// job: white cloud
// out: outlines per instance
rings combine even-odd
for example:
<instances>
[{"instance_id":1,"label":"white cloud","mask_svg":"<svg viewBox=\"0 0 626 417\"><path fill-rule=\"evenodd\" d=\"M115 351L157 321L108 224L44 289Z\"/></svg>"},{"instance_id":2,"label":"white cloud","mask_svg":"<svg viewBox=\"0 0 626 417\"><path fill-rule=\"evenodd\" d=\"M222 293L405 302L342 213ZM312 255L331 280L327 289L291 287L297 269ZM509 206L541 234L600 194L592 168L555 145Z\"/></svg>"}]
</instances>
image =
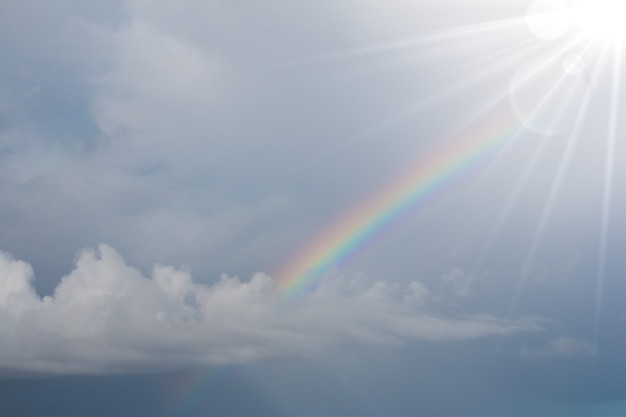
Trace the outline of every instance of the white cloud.
<instances>
[{"instance_id":1,"label":"white cloud","mask_svg":"<svg viewBox=\"0 0 626 417\"><path fill-rule=\"evenodd\" d=\"M80 253L73 271L62 279L51 296L39 297L32 286L33 271L30 265L0 251L0 369L57 374L143 372L212 364L240 363L274 357L310 355L332 346L356 344L393 344L417 339L434 341L461 340L538 330L539 326L532 320L505 321L488 316L446 318L430 314L416 305L416 298L426 291L420 283L410 284L406 289L380 282L373 283L353 285L350 278L342 277L326 281L310 296L285 305L277 302L273 294L273 280L265 274L256 274L248 282L226 276L211 285L194 282L188 270L156 265L148 277L127 264L113 248L102 244L97 250L86 249Z\"/></svg>"},{"instance_id":2,"label":"white cloud","mask_svg":"<svg viewBox=\"0 0 626 417\"><path fill-rule=\"evenodd\" d=\"M547 345L540 347L534 347L522 346L521 353L523 357L532 359L551 358L575 358L596 356L596 348L595 344L587 340L579 339L568 337L558 337L551 340Z\"/></svg>"}]
</instances>

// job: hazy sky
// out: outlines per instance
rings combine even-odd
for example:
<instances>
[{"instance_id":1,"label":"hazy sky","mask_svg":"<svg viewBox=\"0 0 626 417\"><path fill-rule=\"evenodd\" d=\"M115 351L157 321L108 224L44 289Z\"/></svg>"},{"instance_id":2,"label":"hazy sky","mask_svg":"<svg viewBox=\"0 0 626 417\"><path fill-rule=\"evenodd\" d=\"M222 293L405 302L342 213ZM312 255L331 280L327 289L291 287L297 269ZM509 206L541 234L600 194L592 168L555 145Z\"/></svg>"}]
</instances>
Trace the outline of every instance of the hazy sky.
<instances>
[{"instance_id":1,"label":"hazy sky","mask_svg":"<svg viewBox=\"0 0 626 417\"><path fill-rule=\"evenodd\" d=\"M626 242L624 144L622 62L625 35L619 19L626 11L606 2L459 0L234 1L210 0L77 0L0 2L0 305L0 414L16 416L442 416L622 416L626 409L626 315L623 249Z\"/></svg>"}]
</instances>

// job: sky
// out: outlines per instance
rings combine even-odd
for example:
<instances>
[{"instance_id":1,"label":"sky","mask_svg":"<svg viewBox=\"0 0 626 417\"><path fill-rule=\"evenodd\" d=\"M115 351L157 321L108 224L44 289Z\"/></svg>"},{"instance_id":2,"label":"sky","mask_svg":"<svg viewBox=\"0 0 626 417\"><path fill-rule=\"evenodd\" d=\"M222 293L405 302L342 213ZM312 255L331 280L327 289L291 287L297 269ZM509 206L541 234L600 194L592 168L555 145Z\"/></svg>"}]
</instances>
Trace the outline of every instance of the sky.
<instances>
[{"instance_id":1,"label":"sky","mask_svg":"<svg viewBox=\"0 0 626 417\"><path fill-rule=\"evenodd\" d=\"M617 2L542 0L353 0L339 1L103 0L79 1L6 0L0 3L0 278L0 414L16 416L350 416L613 417L625 413L626 267L621 251L626 243L625 148L623 63L626 33L621 26L626 9Z\"/></svg>"}]
</instances>

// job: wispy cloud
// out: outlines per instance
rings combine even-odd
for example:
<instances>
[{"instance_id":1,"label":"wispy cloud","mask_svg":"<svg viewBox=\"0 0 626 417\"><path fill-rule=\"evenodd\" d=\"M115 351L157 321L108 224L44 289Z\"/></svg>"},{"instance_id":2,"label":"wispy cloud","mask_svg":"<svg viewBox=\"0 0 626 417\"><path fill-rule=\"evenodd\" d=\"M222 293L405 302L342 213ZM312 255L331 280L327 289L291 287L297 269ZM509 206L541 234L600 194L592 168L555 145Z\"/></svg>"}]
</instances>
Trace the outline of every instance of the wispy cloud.
<instances>
[{"instance_id":1,"label":"wispy cloud","mask_svg":"<svg viewBox=\"0 0 626 417\"><path fill-rule=\"evenodd\" d=\"M595 344L587 340L561 336L553 339L545 346L535 347L531 347L524 345L521 350L522 357L533 359L558 358L572 358L591 357L596 355L596 348Z\"/></svg>"}]
</instances>

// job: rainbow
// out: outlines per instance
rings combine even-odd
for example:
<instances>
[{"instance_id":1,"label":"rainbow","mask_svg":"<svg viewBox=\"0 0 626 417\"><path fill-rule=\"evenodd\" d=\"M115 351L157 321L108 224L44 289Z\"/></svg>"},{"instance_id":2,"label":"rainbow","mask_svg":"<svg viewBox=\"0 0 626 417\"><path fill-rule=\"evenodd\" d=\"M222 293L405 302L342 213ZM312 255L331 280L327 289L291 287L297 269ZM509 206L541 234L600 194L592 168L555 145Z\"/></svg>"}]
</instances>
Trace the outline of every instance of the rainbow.
<instances>
[{"instance_id":1,"label":"rainbow","mask_svg":"<svg viewBox=\"0 0 626 417\"><path fill-rule=\"evenodd\" d=\"M418 209L444 190L481 166L492 157L506 144L513 140L515 132L519 132L518 122L509 114L471 126L464 134L426 156L417 159L411 167L386 186L349 212L313 239L272 275L276 280L276 296L282 300L300 297L315 289L324 275L337 266L344 265L377 237L414 211Z\"/></svg>"}]
</instances>

